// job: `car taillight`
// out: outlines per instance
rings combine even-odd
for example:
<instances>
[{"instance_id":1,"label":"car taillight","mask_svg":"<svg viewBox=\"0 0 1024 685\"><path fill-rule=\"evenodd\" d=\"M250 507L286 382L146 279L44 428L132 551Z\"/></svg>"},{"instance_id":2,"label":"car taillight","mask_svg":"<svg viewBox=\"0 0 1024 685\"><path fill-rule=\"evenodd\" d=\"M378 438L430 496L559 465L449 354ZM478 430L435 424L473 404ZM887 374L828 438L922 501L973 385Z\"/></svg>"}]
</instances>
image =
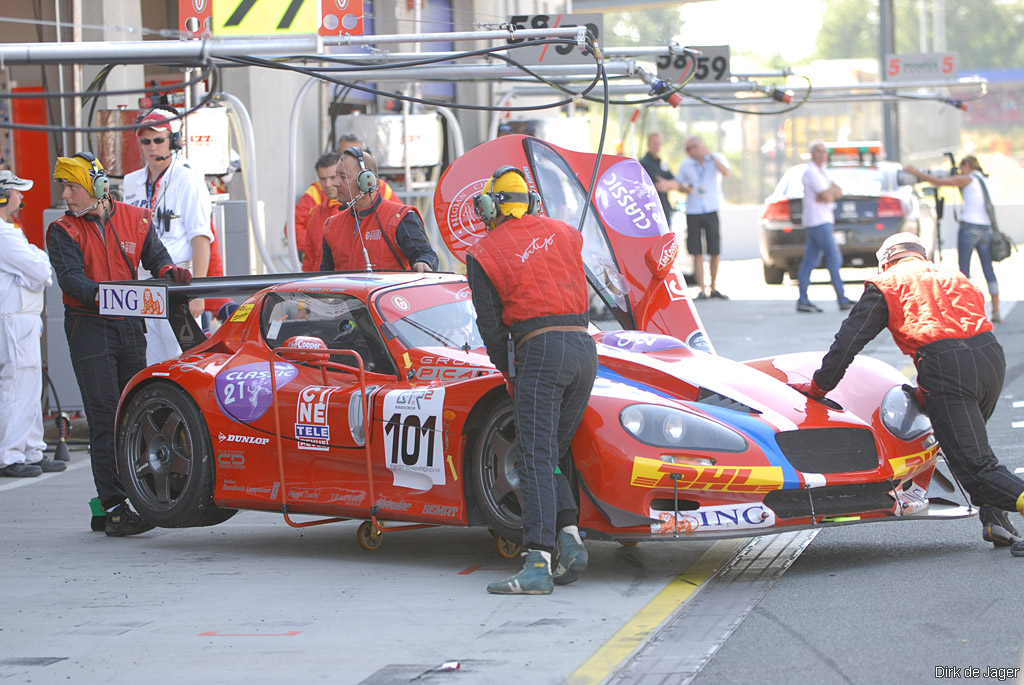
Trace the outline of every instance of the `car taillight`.
<instances>
[{"instance_id":1,"label":"car taillight","mask_svg":"<svg viewBox=\"0 0 1024 685\"><path fill-rule=\"evenodd\" d=\"M779 200L768 204L763 213L762 219L772 221L788 221L791 219L788 200Z\"/></svg>"},{"instance_id":2,"label":"car taillight","mask_svg":"<svg viewBox=\"0 0 1024 685\"><path fill-rule=\"evenodd\" d=\"M897 218L905 216L902 203L898 198L888 197L879 197L877 215L880 218Z\"/></svg>"}]
</instances>

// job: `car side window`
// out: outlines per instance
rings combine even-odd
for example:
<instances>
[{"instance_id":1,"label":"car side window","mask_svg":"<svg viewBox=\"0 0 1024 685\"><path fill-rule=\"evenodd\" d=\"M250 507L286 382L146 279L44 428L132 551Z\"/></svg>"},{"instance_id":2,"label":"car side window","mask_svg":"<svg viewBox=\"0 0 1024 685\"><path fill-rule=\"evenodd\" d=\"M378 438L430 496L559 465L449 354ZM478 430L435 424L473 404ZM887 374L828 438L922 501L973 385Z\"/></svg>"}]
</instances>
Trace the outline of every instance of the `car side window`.
<instances>
[{"instance_id":1,"label":"car side window","mask_svg":"<svg viewBox=\"0 0 1024 685\"><path fill-rule=\"evenodd\" d=\"M330 349L347 349L356 351L363 360L366 370L377 373L395 374L394 366L366 305L361 299L341 293L275 292L267 295L261 313L260 326L263 337L271 348L279 347L292 337L307 336L321 339ZM354 358L346 359L344 355L336 355L333 360L355 366Z\"/></svg>"}]
</instances>

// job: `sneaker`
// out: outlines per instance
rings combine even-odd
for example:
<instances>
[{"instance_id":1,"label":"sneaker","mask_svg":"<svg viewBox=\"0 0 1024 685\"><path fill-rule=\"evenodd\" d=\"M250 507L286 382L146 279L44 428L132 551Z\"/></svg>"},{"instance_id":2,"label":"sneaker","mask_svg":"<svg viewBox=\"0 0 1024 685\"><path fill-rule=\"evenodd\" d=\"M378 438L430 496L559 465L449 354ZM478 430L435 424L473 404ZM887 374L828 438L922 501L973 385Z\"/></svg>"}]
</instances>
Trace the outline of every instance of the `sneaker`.
<instances>
[{"instance_id":1,"label":"sneaker","mask_svg":"<svg viewBox=\"0 0 1024 685\"><path fill-rule=\"evenodd\" d=\"M983 539L998 547L1010 546L1022 541L1022 539L1008 518L1007 512L986 504L979 509L979 518L983 527Z\"/></svg>"},{"instance_id":2,"label":"sneaker","mask_svg":"<svg viewBox=\"0 0 1024 685\"><path fill-rule=\"evenodd\" d=\"M556 542L553 578L554 583L560 585L570 584L578 580L580 573L588 566L588 553L580 537L576 526L568 526L563 528L557 533Z\"/></svg>"},{"instance_id":3,"label":"sneaker","mask_svg":"<svg viewBox=\"0 0 1024 685\"><path fill-rule=\"evenodd\" d=\"M61 472L67 470L67 463L60 461L56 461L45 457L40 461L36 462L32 465L38 466L43 473L54 472Z\"/></svg>"},{"instance_id":4,"label":"sneaker","mask_svg":"<svg viewBox=\"0 0 1024 685\"><path fill-rule=\"evenodd\" d=\"M1002 323L1002 318L999 310L994 310L991 317L991 321L994 323Z\"/></svg>"},{"instance_id":5,"label":"sneaker","mask_svg":"<svg viewBox=\"0 0 1024 685\"><path fill-rule=\"evenodd\" d=\"M838 307L840 311L846 311L851 309L855 306L855 302L848 300L838 302Z\"/></svg>"},{"instance_id":6,"label":"sneaker","mask_svg":"<svg viewBox=\"0 0 1024 685\"><path fill-rule=\"evenodd\" d=\"M42 470L38 465L22 463L15 463L0 469L0 476L18 478L36 477L42 474Z\"/></svg>"},{"instance_id":7,"label":"sneaker","mask_svg":"<svg viewBox=\"0 0 1024 685\"><path fill-rule=\"evenodd\" d=\"M123 503L105 516L105 535L112 537L122 537L140 534L150 530L156 526L145 520L138 514L132 510L127 503Z\"/></svg>"},{"instance_id":8,"label":"sneaker","mask_svg":"<svg viewBox=\"0 0 1024 685\"><path fill-rule=\"evenodd\" d=\"M91 520L90 527L93 532L105 532L106 524L106 516L92 515Z\"/></svg>"},{"instance_id":9,"label":"sneaker","mask_svg":"<svg viewBox=\"0 0 1024 685\"><path fill-rule=\"evenodd\" d=\"M1024 541L1019 540L1011 545L1011 555L1018 557L1024 557Z\"/></svg>"},{"instance_id":10,"label":"sneaker","mask_svg":"<svg viewBox=\"0 0 1024 685\"><path fill-rule=\"evenodd\" d=\"M821 308L809 302L798 302L795 309L799 312L812 313L820 313L824 311Z\"/></svg>"},{"instance_id":11,"label":"sneaker","mask_svg":"<svg viewBox=\"0 0 1024 685\"><path fill-rule=\"evenodd\" d=\"M707 294L702 291L694 298L697 300L704 300L708 299L708 298Z\"/></svg>"},{"instance_id":12,"label":"sneaker","mask_svg":"<svg viewBox=\"0 0 1024 685\"><path fill-rule=\"evenodd\" d=\"M711 298L715 298L725 300L730 299L725 295L718 291L712 288L709 295Z\"/></svg>"},{"instance_id":13,"label":"sneaker","mask_svg":"<svg viewBox=\"0 0 1024 685\"><path fill-rule=\"evenodd\" d=\"M553 583L551 571L550 553L531 549L525 554L526 558L522 571L506 579L487 585L487 592L494 594L522 594L543 595L550 594L553 590Z\"/></svg>"}]
</instances>

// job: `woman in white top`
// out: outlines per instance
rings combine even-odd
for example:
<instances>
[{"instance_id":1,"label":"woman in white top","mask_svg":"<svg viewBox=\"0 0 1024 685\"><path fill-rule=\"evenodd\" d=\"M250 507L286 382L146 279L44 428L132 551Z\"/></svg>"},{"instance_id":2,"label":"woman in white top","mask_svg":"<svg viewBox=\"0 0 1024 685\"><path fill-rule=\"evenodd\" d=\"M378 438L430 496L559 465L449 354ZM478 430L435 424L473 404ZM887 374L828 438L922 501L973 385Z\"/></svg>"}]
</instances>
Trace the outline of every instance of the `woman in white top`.
<instances>
[{"instance_id":1,"label":"woman in white top","mask_svg":"<svg viewBox=\"0 0 1024 685\"><path fill-rule=\"evenodd\" d=\"M912 166L906 166L905 170L912 174L920 180L934 185L953 186L960 188L963 199L958 235L958 258L960 271L966 276L970 277L970 264L974 251L977 250L992 302L992 321L997 323L1001 321L998 283L994 272L991 254L993 232L990 218L986 207L984 185L987 177L976 157L971 154L963 158L959 167L959 173L945 178L938 178L923 172Z\"/></svg>"}]
</instances>

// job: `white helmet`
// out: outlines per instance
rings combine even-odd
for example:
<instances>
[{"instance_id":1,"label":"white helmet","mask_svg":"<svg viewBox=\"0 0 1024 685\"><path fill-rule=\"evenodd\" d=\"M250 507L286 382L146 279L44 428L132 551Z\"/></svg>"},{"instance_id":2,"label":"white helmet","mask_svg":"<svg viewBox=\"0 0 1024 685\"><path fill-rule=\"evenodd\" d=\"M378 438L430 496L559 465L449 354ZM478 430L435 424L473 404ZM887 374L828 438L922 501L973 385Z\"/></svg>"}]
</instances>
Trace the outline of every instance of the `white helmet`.
<instances>
[{"instance_id":1,"label":"white helmet","mask_svg":"<svg viewBox=\"0 0 1024 685\"><path fill-rule=\"evenodd\" d=\"M886 239L876 253L879 271L883 270L891 263L910 254L918 255L923 258L927 259L927 251L923 243L917 235L907 232L902 232L893 235Z\"/></svg>"}]
</instances>

